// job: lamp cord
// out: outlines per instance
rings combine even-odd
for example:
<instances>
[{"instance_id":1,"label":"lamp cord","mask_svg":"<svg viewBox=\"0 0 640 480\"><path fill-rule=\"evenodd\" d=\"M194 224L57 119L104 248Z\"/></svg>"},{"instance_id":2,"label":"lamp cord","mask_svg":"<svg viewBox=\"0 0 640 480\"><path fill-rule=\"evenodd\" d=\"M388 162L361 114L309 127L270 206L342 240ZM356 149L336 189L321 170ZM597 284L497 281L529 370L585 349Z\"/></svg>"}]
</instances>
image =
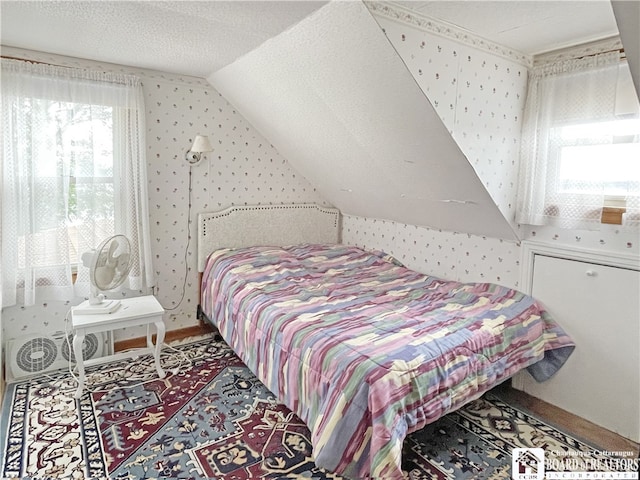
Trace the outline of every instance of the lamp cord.
<instances>
[{"instance_id":1,"label":"lamp cord","mask_svg":"<svg viewBox=\"0 0 640 480\"><path fill-rule=\"evenodd\" d=\"M192 199L192 165L189 163L188 190L188 204L187 227L187 243L184 252L184 277L181 296L179 302L174 306L170 308L162 307L166 311L173 311L180 307L186 295L186 287L189 270L187 259L188 257L188 252L191 241L191 221Z\"/></svg>"},{"instance_id":2,"label":"lamp cord","mask_svg":"<svg viewBox=\"0 0 640 480\"><path fill-rule=\"evenodd\" d=\"M203 357L189 358L184 351L178 349L173 346L163 342L161 346L160 358L162 363L162 367L168 375L164 378L167 379L172 375L177 375L182 373L184 367L191 368L194 360L197 360ZM134 388L143 385L149 381L156 379L154 365L154 371L151 376L142 374L137 376L132 376L129 372L123 371L121 377L111 380L111 383L118 381L138 382L131 384L127 384L121 387L116 386L106 387L91 387L89 376L85 374L85 390L93 393L99 391L109 391L121 388ZM73 365L72 358L73 356L75 361L75 351L70 341L74 335L69 331L70 317L72 310L70 308L65 316L65 339L68 350L68 372L73 379L79 384L79 381L75 373L76 365ZM46 373L43 375L53 382L57 379L51 375ZM136 350L131 348L120 353L125 353ZM108 356L114 352L108 351L102 356ZM76 386L70 387L69 391L76 390ZM166 349L172 350L173 353L166 352ZM149 354L141 353L141 356Z\"/></svg>"}]
</instances>

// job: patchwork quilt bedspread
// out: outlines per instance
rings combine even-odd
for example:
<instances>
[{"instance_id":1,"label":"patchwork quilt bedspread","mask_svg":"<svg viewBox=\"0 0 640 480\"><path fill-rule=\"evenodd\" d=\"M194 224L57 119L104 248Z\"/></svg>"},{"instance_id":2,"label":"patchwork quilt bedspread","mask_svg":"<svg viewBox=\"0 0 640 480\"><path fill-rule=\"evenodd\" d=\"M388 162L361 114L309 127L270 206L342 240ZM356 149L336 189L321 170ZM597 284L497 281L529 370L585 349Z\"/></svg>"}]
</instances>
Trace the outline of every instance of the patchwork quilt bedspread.
<instances>
[{"instance_id":1,"label":"patchwork quilt bedspread","mask_svg":"<svg viewBox=\"0 0 640 480\"><path fill-rule=\"evenodd\" d=\"M311 431L316 465L352 478L402 478L401 451L405 436L465 404L526 366L537 380L545 380L561 366L574 348L572 341L533 298L512 289L488 283L466 284L448 281L407 269L383 252L369 252L346 245L303 245L287 247L256 247L213 251L204 271L201 303L204 312L243 361L278 398L305 421Z\"/></svg>"}]
</instances>

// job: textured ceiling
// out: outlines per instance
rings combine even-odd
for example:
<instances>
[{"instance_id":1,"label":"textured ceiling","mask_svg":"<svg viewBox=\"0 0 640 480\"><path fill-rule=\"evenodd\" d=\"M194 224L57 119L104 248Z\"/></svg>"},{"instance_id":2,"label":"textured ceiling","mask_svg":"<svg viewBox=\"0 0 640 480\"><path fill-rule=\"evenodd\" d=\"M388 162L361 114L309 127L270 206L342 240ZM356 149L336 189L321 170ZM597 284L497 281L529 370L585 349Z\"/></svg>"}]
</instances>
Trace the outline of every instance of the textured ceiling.
<instances>
[{"instance_id":1,"label":"textured ceiling","mask_svg":"<svg viewBox=\"0 0 640 480\"><path fill-rule=\"evenodd\" d=\"M480 1L458 0L448 0L424 1L414 0L404 1L398 0L389 3L403 6L421 14L455 25L499 44L507 46L530 55L535 55L552 50L589 42L616 35L618 34L616 23L609 0L558 0L524 1L518 0L500 1L484 0Z\"/></svg>"},{"instance_id":2,"label":"textured ceiling","mask_svg":"<svg viewBox=\"0 0 640 480\"><path fill-rule=\"evenodd\" d=\"M161 71L196 76L204 78L294 24L325 3L321 1L102 1L89 0L69 1L13 1L1 0L0 5L1 22L0 39L4 45Z\"/></svg>"},{"instance_id":3,"label":"textured ceiling","mask_svg":"<svg viewBox=\"0 0 640 480\"><path fill-rule=\"evenodd\" d=\"M209 77L211 82L327 199L344 213L512 240L516 239L513 230L493 201L468 161L452 138L434 109L365 6L359 2L333 2L323 7L297 25Z\"/></svg>"},{"instance_id":4,"label":"textured ceiling","mask_svg":"<svg viewBox=\"0 0 640 480\"><path fill-rule=\"evenodd\" d=\"M233 61L294 24L323 5L325 1L298 0L226 1L217 0L191 1L139 0L135 1L89 0L0 0L0 41L4 45L161 71L205 77ZM471 31L487 39L527 53L534 53L616 34L617 30L608 0L468 1L402 1L392 2L433 18L438 18Z\"/></svg>"}]
</instances>

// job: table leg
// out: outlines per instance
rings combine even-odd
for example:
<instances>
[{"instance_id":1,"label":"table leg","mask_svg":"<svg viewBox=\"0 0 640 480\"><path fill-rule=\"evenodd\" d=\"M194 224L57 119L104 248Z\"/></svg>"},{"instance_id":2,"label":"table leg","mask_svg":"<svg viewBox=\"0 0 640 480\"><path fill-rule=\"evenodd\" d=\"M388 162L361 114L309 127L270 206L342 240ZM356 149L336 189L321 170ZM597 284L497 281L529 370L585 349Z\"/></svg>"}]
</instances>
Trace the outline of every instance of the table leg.
<instances>
[{"instance_id":1,"label":"table leg","mask_svg":"<svg viewBox=\"0 0 640 480\"><path fill-rule=\"evenodd\" d=\"M161 348L163 344L165 335L165 325L162 319L155 321L154 323L157 332L155 349L154 354L155 363L159 378L165 378L166 374L162 368L160 362L160 356Z\"/></svg>"},{"instance_id":2,"label":"table leg","mask_svg":"<svg viewBox=\"0 0 640 480\"><path fill-rule=\"evenodd\" d=\"M147 348L152 349L154 349L154 345L152 339L152 333L151 329L150 324L147 324L146 331L146 342Z\"/></svg>"},{"instance_id":3,"label":"table leg","mask_svg":"<svg viewBox=\"0 0 640 480\"><path fill-rule=\"evenodd\" d=\"M75 394L75 398L79 399L82 395L85 379L85 371L83 355L83 344L85 336L83 330L79 330L75 332L73 339L73 349L77 367L78 367L78 385L77 390Z\"/></svg>"}]
</instances>

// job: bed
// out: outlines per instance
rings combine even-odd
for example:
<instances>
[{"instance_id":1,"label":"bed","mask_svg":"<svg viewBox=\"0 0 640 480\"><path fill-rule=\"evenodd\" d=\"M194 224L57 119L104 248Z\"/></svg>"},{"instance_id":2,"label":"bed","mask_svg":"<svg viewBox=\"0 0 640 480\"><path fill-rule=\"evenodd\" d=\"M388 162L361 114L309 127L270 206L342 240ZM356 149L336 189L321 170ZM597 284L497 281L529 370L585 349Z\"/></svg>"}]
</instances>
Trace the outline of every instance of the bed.
<instances>
[{"instance_id":1,"label":"bed","mask_svg":"<svg viewBox=\"0 0 640 480\"><path fill-rule=\"evenodd\" d=\"M488 283L462 284L411 271L385 253L339 244L339 211L306 205L302 207L277 206L258 212L248 207L200 216L202 254L198 256L202 275L201 309L227 342L254 373L285 404L305 421L311 432L316 465L351 478L402 478L401 454L404 437L465 404L525 367L540 382L552 376L575 348L571 340L534 299L514 290Z\"/></svg>"}]
</instances>

